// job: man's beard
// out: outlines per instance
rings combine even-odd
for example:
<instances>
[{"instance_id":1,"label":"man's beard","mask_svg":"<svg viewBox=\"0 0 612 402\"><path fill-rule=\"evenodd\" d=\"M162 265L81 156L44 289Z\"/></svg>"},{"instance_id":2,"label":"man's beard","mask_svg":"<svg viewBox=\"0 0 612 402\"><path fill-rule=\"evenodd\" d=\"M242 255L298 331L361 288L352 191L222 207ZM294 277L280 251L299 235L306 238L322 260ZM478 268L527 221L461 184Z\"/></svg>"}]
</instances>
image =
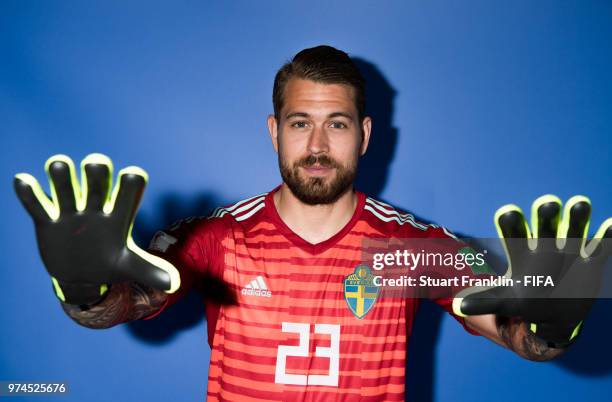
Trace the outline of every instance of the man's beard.
<instances>
[{"instance_id":1,"label":"man's beard","mask_svg":"<svg viewBox=\"0 0 612 402\"><path fill-rule=\"evenodd\" d=\"M290 166L284 161L279 152L279 166L282 178L292 192L299 200L308 205L329 204L333 203L339 199L352 185L355 179L357 170L357 163L346 166L342 165L329 157L325 155L318 156L310 155L295 162ZM300 167L310 167L316 164L326 168L335 168L336 174L330 183L326 185L326 177L309 177L305 179L302 178L299 171Z\"/></svg>"}]
</instances>

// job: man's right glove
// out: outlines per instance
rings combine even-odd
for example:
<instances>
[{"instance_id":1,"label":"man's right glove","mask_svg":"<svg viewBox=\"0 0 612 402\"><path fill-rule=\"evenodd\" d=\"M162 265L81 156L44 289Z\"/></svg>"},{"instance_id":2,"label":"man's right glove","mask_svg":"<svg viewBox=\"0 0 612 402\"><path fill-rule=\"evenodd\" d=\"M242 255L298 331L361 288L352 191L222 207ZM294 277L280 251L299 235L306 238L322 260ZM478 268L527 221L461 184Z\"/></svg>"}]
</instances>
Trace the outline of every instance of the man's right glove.
<instances>
[{"instance_id":1,"label":"man's right glove","mask_svg":"<svg viewBox=\"0 0 612 402\"><path fill-rule=\"evenodd\" d=\"M90 154L81 162L81 174L82 186L78 183L73 162L68 156L56 155L48 159L45 165L51 188L51 201L46 195L34 177L25 173L17 174L14 179L14 186L18 197L34 221L39 251L45 266L51 276L55 292L59 299L69 304L84 305L94 304L100 300L111 284L128 281L137 282L170 293L176 292L180 285L180 276L178 271L170 262L146 252L137 246L131 236L133 221L147 181L147 173L138 167L124 168L119 172L117 182L111 197L112 179L112 161L102 154Z\"/></svg>"}]
</instances>

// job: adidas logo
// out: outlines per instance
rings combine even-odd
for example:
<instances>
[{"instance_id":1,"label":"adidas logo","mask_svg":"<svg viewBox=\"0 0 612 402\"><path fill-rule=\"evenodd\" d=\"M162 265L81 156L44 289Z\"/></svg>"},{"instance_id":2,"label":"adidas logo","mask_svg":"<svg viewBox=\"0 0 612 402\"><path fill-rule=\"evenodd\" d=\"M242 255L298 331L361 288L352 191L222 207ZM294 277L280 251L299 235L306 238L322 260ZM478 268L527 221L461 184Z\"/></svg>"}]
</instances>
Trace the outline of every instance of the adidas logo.
<instances>
[{"instance_id":1,"label":"adidas logo","mask_svg":"<svg viewBox=\"0 0 612 402\"><path fill-rule=\"evenodd\" d=\"M245 286L240 292L244 295L255 296L268 297L272 296L271 292L268 288L262 276L258 276Z\"/></svg>"}]
</instances>

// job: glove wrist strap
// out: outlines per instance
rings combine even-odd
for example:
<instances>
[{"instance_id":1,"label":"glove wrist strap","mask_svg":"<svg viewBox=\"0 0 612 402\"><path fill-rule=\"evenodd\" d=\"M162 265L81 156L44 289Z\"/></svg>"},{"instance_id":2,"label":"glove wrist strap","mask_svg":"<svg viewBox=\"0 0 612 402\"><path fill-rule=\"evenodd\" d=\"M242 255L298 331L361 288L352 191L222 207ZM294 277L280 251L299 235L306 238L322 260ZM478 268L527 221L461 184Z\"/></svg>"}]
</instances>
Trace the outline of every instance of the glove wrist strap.
<instances>
[{"instance_id":1,"label":"glove wrist strap","mask_svg":"<svg viewBox=\"0 0 612 402\"><path fill-rule=\"evenodd\" d=\"M529 328L530 332L542 341L546 342L549 347L563 349L569 347L575 340L580 333L582 328L583 321L576 324L540 323L532 323Z\"/></svg>"},{"instance_id":2,"label":"glove wrist strap","mask_svg":"<svg viewBox=\"0 0 612 402\"><path fill-rule=\"evenodd\" d=\"M62 282L53 277L52 280L54 291L59 300L65 303L90 308L104 300L104 299L108 293L109 286L105 284L90 284L76 283L78 284Z\"/></svg>"}]
</instances>

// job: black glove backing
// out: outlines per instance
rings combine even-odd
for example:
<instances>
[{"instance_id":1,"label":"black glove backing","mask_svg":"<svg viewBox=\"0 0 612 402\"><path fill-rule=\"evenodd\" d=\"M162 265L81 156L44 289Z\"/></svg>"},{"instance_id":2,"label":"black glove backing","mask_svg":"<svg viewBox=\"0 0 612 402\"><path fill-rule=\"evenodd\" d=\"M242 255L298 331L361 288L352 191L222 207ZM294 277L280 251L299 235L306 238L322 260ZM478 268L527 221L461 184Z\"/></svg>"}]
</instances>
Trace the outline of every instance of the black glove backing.
<instances>
[{"instance_id":1,"label":"black glove backing","mask_svg":"<svg viewBox=\"0 0 612 402\"><path fill-rule=\"evenodd\" d=\"M489 288L479 287L468 288L458 293L453 304L454 312L462 316L485 314L495 314L508 317L520 317L530 324L530 330L553 347L566 347L575 339L599 292L606 262L610 254L612 234L612 218L606 219L590 242L586 243L591 207L589 200L583 196L574 196L567 202L561 218L561 201L556 196L546 195L539 198L533 203L531 216L533 232L531 232L522 212L517 205L506 205L495 213L495 223L509 262L505 277L513 280L513 286L501 286ZM542 278L542 283L534 284L529 278Z\"/></svg>"},{"instance_id":2,"label":"black glove backing","mask_svg":"<svg viewBox=\"0 0 612 402\"><path fill-rule=\"evenodd\" d=\"M78 183L73 162L68 156L55 155L46 162L45 167L49 180L52 198L48 198L34 177L24 173L16 174L14 181L15 190L21 202L34 221L39 251L45 266L51 277L57 297L68 304L89 305L98 302L111 284L126 281L135 281L171 293L175 292L180 285L180 274L170 262L146 252L135 244L131 235L132 225L148 178L145 171L137 167L128 167L119 172L117 182L111 197L112 177L112 163L108 157L100 154L90 154L81 163L82 186Z\"/></svg>"}]
</instances>

